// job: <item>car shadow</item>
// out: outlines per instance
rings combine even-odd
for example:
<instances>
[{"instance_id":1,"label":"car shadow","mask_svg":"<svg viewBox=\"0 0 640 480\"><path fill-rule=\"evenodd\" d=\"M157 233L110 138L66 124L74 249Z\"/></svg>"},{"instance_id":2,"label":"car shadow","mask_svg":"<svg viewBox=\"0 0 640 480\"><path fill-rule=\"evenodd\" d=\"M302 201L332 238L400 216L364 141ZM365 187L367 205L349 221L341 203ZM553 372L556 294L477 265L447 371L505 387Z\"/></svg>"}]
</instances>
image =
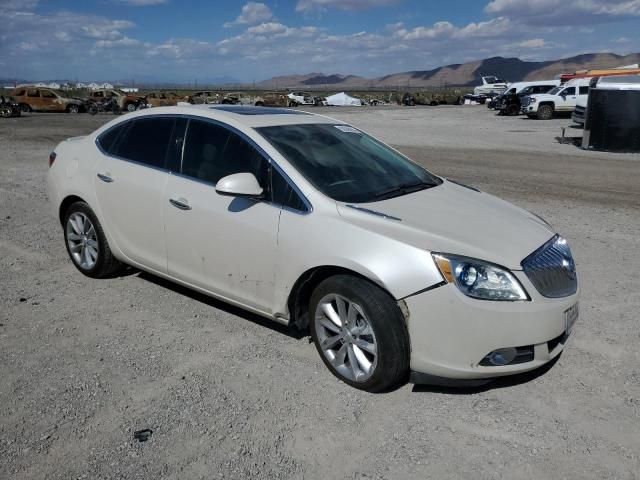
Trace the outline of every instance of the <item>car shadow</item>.
<instances>
[{"instance_id":1,"label":"car shadow","mask_svg":"<svg viewBox=\"0 0 640 480\"><path fill-rule=\"evenodd\" d=\"M530 382L545 374L555 366L562 354L562 351L558 356L546 364L532 371L501 377L497 377L482 385L467 387L463 386L457 387L449 387L415 384L412 389L413 393L436 393L454 395L471 395L486 392L486 391L512 387Z\"/></svg>"},{"instance_id":2,"label":"car shadow","mask_svg":"<svg viewBox=\"0 0 640 480\"><path fill-rule=\"evenodd\" d=\"M220 300L214 298L170 281L143 271L135 270L133 273L138 273L138 278L149 282L194 300L243 319L277 332L299 340L309 335L294 326L286 326Z\"/></svg>"}]
</instances>

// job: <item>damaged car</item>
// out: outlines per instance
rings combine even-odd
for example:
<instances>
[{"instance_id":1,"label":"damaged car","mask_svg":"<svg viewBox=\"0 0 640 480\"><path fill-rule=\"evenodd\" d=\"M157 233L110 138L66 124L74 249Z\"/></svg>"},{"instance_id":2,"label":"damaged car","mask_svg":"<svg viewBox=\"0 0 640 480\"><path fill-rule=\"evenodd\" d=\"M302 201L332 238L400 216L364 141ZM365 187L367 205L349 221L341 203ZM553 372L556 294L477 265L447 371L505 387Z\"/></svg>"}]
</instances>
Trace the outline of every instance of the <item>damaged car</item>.
<instances>
[{"instance_id":1,"label":"damaged car","mask_svg":"<svg viewBox=\"0 0 640 480\"><path fill-rule=\"evenodd\" d=\"M98 89L90 92L88 96L88 100L94 102L94 104L105 103L109 103L113 99L121 111L130 112L137 110L140 104L140 96L113 89Z\"/></svg>"},{"instance_id":2,"label":"damaged car","mask_svg":"<svg viewBox=\"0 0 640 480\"><path fill-rule=\"evenodd\" d=\"M192 105L145 110L114 119L91 134L60 142L49 157L47 191L69 258L80 273L93 278L113 276L127 264L275 321L309 331L321 360L335 377L359 390L382 392L406 381L448 385L461 382L479 384L494 378L534 370L559 357L572 333L579 315L579 283L569 242L542 218L485 192L435 174L360 129L339 120L295 110L223 105ZM108 290L101 289L96 301L107 301Z\"/></svg>"},{"instance_id":3,"label":"damaged car","mask_svg":"<svg viewBox=\"0 0 640 480\"><path fill-rule=\"evenodd\" d=\"M85 111L85 100L74 98L68 98L61 93L55 90L47 88L31 87L18 87L13 90L11 95L20 106L23 112L29 112L33 111L40 112L65 112L74 114Z\"/></svg>"}]
</instances>

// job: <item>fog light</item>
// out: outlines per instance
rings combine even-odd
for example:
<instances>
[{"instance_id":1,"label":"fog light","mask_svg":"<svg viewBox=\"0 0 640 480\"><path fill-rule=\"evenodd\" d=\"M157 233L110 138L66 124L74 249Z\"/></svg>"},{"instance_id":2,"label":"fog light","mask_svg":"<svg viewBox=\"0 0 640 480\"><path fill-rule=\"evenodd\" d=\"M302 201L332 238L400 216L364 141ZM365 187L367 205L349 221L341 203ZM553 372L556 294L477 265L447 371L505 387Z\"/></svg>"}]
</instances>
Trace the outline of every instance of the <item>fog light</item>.
<instances>
[{"instance_id":1,"label":"fog light","mask_svg":"<svg viewBox=\"0 0 640 480\"><path fill-rule=\"evenodd\" d=\"M510 347L508 348L502 348L494 351L487 355L487 359L492 365L499 366L503 366L508 364L512 362L515 358L517 354L516 348Z\"/></svg>"}]
</instances>

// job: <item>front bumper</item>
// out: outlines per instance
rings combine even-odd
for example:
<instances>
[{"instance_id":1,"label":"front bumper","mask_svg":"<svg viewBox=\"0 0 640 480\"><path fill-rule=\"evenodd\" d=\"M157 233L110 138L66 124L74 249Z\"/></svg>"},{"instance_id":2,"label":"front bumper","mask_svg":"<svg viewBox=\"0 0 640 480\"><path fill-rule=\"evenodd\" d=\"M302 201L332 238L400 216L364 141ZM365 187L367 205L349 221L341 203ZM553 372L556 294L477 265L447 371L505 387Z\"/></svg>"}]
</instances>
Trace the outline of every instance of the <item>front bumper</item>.
<instances>
[{"instance_id":1,"label":"front bumper","mask_svg":"<svg viewBox=\"0 0 640 480\"><path fill-rule=\"evenodd\" d=\"M565 311L578 302L579 292L568 297L554 299L541 297L524 273L514 272L531 297L531 301L517 302L483 301L464 296L452 283L404 299L408 310L408 328L411 345L410 369L414 372L450 379L479 379L496 377L529 371L542 366L561 354L568 337L565 322ZM479 364L491 351L511 347L532 347L533 355L530 361L502 366L485 366Z\"/></svg>"}]
</instances>

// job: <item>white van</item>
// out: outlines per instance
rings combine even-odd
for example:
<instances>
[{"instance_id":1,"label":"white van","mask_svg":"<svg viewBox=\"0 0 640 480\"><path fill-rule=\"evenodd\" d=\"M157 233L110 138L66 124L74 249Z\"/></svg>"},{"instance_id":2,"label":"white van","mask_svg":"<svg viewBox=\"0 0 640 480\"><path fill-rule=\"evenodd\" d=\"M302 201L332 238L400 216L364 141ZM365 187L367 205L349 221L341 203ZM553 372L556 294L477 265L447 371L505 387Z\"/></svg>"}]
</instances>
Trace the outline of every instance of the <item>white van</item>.
<instances>
[{"instance_id":1,"label":"white van","mask_svg":"<svg viewBox=\"0 0 640 480\"><path fill-rule=\"evenodd\" d=\"M547 93L526 96L522 100L522 112L530 117L545 120L551 119L556 112L573 112L579 99L587 99L588 95L590 78L581 78L579 79L574 79L562 85L556 87Z\"/></svg>"}]
</instances>

